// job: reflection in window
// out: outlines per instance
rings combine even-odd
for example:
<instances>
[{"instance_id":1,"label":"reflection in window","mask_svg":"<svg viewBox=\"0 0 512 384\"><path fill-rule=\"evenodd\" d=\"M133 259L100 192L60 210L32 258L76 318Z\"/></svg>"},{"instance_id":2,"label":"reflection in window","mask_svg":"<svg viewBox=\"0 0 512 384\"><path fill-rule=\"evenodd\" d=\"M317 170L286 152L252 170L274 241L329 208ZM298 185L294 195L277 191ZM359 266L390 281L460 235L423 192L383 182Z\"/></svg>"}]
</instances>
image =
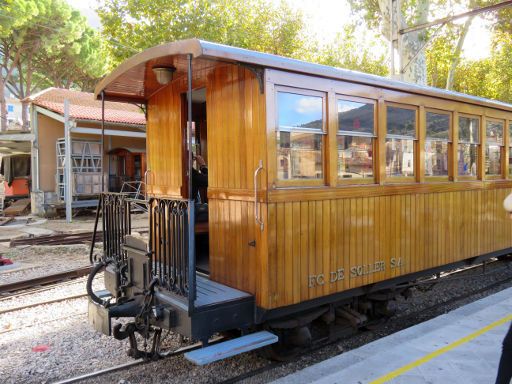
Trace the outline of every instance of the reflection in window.
<instances>
[{"instance_id":1,"label":"reflection in window","mask_svg":"<svg viewBox=\"0 0 512 384\"><path fill-rule=\"evenodd\" d=\"M477 177L478 157L479 133L479 119L475 118L460 116L458 121L459 129L459 138L457 162L458 175L465 176L470 176Z\"/></svg>"},{"instance_id":2,"label":"reflection in window","mask_svg":"<svg viewBox=\"0 0 512 384\"><path fill-rule=\"evenodd\" d=\"M427 140L425 143L425 176L448 176L448 142L444 141L435 141Z\"/></svg>"},{"instance_id":3,"label":"reflection in window","mask_svg":"<svg viewBox=\"0 0 512 384\"><path fill-rule=\"evenodd\" d=\"M338 135L337 139L338 161L338 178L343 179L352 179L373 178L373 152L374 130L374 104L340 99L337 101L338 117Z\"/></svg>"},{"instance_id":4,"label":"reflection in window","mask_svg":"<svg viewBox=\"0 0 512 384\"><path fill-rule=\"evenodd\" d=\"M475 144L461 143L458 147L458 174L462 176L477 176L477 172L478 154L477 150L479 146Z\"/></svg>"},{"instance_id":5,"label":"reflection in window","mask_svg":"<svg viewBox=\"0 0 512 384\"><path fill-rule=\"evenodd\" d=\"M512 147L509 146L509 160L508 158L509 164L509 175L512 176ZM509 138L511 144L512 142L512 123L509 123Z\"/></svg>"},{"instance_id":6,"label":"reflection in window","mask_svg":"<svg viewBox=\"0 0 512 384\"><path fill-rule=\"evenodd\" d=\"M298 132L277 132L278 164L278 178L283 180L294 179L320 179L323 177L322 156L322 136L317 134Z\"/></svg>"},{"instance_id":7,"label":"reflection in window","mask_svg":"<svg viewBox=\"0 0 512 384\"><path fill-rule=\"evenodd\" d=\"M283 92L278 92L277 102L278 104L278 120L279 130L290 130L294 128L314 129L321 130L323 129L323 101L322 97L316 96L305 95Z\"/></svg>"},{"instance_id":8,"label":"reflection in window","mask_svg":"<svg viewBox=\"0 0 512 384\"><path fill-rule=\"evenodd\" d=\"M485 175L501 175L501 155L503 143L503 137L504 123L498 121L486 120L486 143L485 166Z\"/></svg>"},{"instance_id":9,"label":"reflection in window","mask_svg":"<svg viewBox=\"0 0 512 384\"><path fill-rule=\"evenodd\" d=\"M388 106L387 109L387 135L415 137L416 133L416 111L412 109L408 109L396 107Z\"/></svg>"},{"instance_id":10,"label":"reflection in window","mask_svg":"<svg viewBox=\"0 0 512 384\"><path fill-rule=\"evenodd\" d=\"M373 138L369 137L345 136L340 135L337 139L338 155L338 177L342 179L361 178L373 178Z\"/></svg>"},{"instance_id":11,"label":"reflection in window","mask_svg":"<svg viewBox=\"0 0 512 384\"><path fill-rule=\"evenodd\" d=\"M412 109L408 109L389 106L387 108L387 125L386 148L386 177L403 177L414 176L414 141L416 137L416 111Z\"/></svg>"},{"instance_id":12,"label":"reflection in window","mask_svg":"<svg viewBox=\"0 0 512 384\"><path fill-rule=\"evenodd\" d=\"M414 141L411 139L392 139L386 138L386 177L395 177L414 176Z\"/></svg>"},{"instance_id":13,"label":"reflection in window","mask_svg":"<svg viewBox=\"0 0 512 384\"><path fill-rule=\"evenodd\" d=\"M276 136L277 142L277 152L278 178L282 180L301 179L323 179L323 156L322 151L324 130L323 109L323 98L319 96L303 95L285 92L277 92L277 101L278 131Z\"/></svg>"},{"instance_id":14,"label":"reflection in window","mask_svg":"<svg viewBox=\"0 0 512 384\"><path fill-rule=\"evenodd\" d=\"M448 147L450 127L450 115L441 113L427 112L426 115L426 130L425 153L425 176L448 176Z\"/></svg>"}]
</instances>

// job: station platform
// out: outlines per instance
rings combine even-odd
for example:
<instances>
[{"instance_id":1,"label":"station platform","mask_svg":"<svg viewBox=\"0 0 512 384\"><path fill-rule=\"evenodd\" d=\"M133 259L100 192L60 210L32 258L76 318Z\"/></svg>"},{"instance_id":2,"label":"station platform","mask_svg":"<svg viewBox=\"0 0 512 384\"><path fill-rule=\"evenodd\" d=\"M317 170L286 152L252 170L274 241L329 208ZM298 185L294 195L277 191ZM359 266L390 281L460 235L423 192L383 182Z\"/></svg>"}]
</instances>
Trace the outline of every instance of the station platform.
<instances>
[{"instance_id":1,"label":"station platform","mask_svg":"<svg viewBox=\"0 0 512 384\"><path fill-rule=\"evenodd\" d=\"M504 338L512 318L512 287L472 303L430 320L375 341L359 348L339 355L282 378L274 382L279 384L298 383L379 384L383 383L402 384L494 384Z\"/></svg>"}]
</instances>

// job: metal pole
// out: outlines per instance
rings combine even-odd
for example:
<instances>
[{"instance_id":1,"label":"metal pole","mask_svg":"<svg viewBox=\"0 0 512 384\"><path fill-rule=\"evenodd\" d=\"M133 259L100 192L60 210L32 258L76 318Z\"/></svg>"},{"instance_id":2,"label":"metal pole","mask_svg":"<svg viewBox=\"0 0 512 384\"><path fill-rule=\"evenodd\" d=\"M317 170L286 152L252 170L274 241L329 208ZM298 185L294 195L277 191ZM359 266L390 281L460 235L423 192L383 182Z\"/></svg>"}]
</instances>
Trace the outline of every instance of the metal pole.
<instances>
[{"instance_id":1,"label":"metal pole","mask_svg":"<svg viewBox=\"0 0 512 384\"><path fill-rule=\"evenodd\" d=\"M104 189L104 159L105 155L104 150L104 144L105 122L105 93L103 90L101 93L101 106L102 110L101 131L101 151L102 155L101 160L101 190L102 194L105 190Z\"/></svg>"},{"instance_id":2,"label":"metal pole","mask_svg":"<svg viewBox=\"0 0 512 384\"><path fill-rule=\"evenodd\" d=\"M64 122L65 144L64 172L64 193L66 212L66 220L69 224L72 220L72 174L71 153L72 149L70 133L69 108L69 101L67 98L64 102Z\"/></svg>"},{"instance_id":3,"label":"metal pole","mask_svg":"<svg viewBox=\"0 0 512 384\"><path fill-rule=\"evenodd\" d=\"M188 257L189 261L189 268L188 272L189 276L188 304L188 310L189 314L192 314L194 310L194 304L196 296L195 252L195 209L194 196L192 196L192 115L192 55L188 54L188 65L187 80L188 84L187 99L187 107L188 112L187 121L188 153L188 200L189 212L188 217L188 243L189 253Z\"/></svg>"},{"instance_id":4,"label":"metal pole","mask_svg":"<svg viewBox=\"0 0 512 384\"><path fill-rule=\"evenodd\" d=\"M394 2L393 0L389 0L390 8L390 72L391 78L394 78L395 74L395 66L394 47L394 43L395 39L394 34L395 16L394 7Z\"/></svg>"}]
</instances>

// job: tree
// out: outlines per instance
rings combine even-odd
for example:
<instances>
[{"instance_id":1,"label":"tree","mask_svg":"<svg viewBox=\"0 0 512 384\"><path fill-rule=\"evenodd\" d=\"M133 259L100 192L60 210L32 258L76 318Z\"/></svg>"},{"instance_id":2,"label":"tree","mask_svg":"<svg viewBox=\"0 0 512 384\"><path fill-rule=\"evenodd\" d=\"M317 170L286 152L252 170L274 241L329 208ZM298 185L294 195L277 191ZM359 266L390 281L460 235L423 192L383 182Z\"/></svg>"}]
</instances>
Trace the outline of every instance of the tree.
<instances>
[{"instance_id":1,"label":"tree","mask_svg":"<svg viewBox=\"0 0 512 384\"><path fill-rule=\"evenodd\" d=\"M402 49L399 51L402 75L403 80L420 84L426 84L427 77L426 70L426 60L424 51L421 49L428 36L424 30L418 32L413 32L400 36ZM384 38L391 42L392 25L391 24L392 17L391 2L388 0L349 0L353 11L361 16L370 28L375 29L379 28ZM395 13L398 17L394 19L393 28L397 31L408 26L426 22L429 14L430 0L408 0L401 2L402 6L400 10L396 10Z\"/></svg>"},{"instance_id":2,"label":"tree","mask_svg":"<svg viewBox=\"0 0 512 384\"><path fill-rule=\"evenodd\" d=\"M106 72L108 65L108 55L105 47L98 33L84 23L80 23L84 28L80 37L73 41L65 43L58 47L52 47L46 51L44 55L39 55L34 59L35 76L39 77L44 82L51 86L70 89L73 85L82 90L91 90L95 84Z\"/></svg>"},{"instance_id":3,"label":"tree","mask_svg":"<svg viewBox=\"0 0 512 384\"><path fill-rule=\"evenodd\" d=\"M63 0L2 0L2 12L0 12L0 53L2 60L0 90L0 100L2 115L2 129L6 128L5 119L6 115L5 100L3 90L5 84L22 102L22 117L24 129L28 127L28 104L24 99L31 95L33 91L42 85L57 79L50 74L62 73L69 83L71 76L75 76L78 70L89 75L97 76L100 71L96 56L92 54L99 43L99 37L87 25L85 18L76 10L72 8Z\"/></svg>"},{"instance_id":4,"label":"tree","mask_svg":"<svg viewBox=\"0 0 512 384\"><path fill-rule=\"evenodd\" d=\"M301 13L292 9L284 2L275 7L263 0L177 0L173 2L166 0L104 0L97 10L103 25L103 33L109 42L109 48L113 60L113 64L117 64L136 53L153 46L172 41L195 37L211 41L285 56L296 57L304 52L305 40L303 33L303 18Z\"/></svg>"},{"instance_id":5,"label":"tree","mask_svg":"<svg viewBox=\"0 0 512 384\"><path fill-rule=\"evenodd\" d=\"M353 70L384 76L389 75L388 64L384 55L374 55L377 42L368 39L366 35L362 35L356 36L356 25L350 24L345 26L342 33L338 35L334 41L323 47L309 50L306 59L320 64Z\"/></svg>"}]
</instances>

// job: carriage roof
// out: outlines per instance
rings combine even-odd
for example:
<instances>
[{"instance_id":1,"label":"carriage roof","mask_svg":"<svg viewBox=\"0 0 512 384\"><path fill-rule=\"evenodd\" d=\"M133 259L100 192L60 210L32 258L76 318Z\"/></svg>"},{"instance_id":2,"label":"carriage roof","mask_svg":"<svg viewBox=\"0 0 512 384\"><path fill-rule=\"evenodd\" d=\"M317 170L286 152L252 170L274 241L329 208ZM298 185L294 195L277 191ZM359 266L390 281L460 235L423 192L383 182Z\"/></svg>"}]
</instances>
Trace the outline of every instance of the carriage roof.
<instances>
[{"instance_id":1,"label":"carriage roof","mask_svg":"<svg viewBox=\"0 0 512 384\"><path fill-rule=\"evenodd\" d=\"M186 55L191 54L194 59L194 69L210 69L218 63L224 62L269 68L302 74L375 86L393 90L402 91L496 108L512 111L512 104L497 101L446 90L399 81L375 75L317 64L270 54L194 39L187 39L153 47L133 56L125 61L99 83L95 90L95 97L99 98L103 90L107 100L113 100L139 102L144 102L149 99L151 95L161 87L148 73L153 66L175 66L177 76L186 74L187 68Z\"/></svg>"}]
</instances>

